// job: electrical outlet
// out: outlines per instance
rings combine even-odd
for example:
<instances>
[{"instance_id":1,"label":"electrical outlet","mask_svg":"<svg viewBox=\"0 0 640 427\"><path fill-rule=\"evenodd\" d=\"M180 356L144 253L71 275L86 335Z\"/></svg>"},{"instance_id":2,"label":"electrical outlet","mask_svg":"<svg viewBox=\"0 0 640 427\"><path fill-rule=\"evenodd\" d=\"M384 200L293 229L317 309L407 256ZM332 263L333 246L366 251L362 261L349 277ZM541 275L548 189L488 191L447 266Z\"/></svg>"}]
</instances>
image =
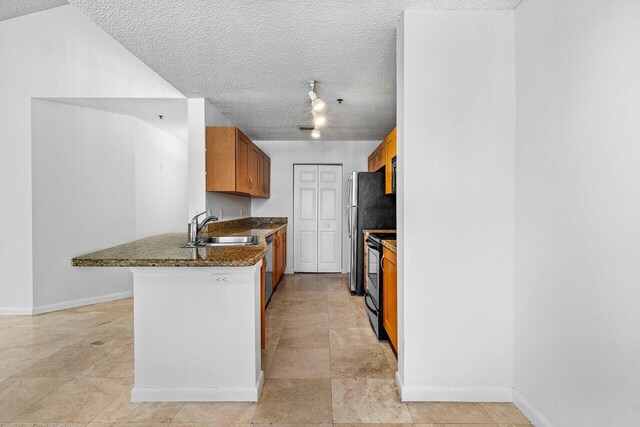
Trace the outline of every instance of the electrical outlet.
<instances>
[{"instance_id":1,"label":"electrical outlet","mask_svg":"<svg viewBox=\"0 0 640 427\"><path fill-rule=\"evenodd\" d=\"M231 278L230 280L231 274L226 273L228 274L214 274L213 277L213 283L216 285L222 285L229 284L231 280Z\"/></svg>"}]
</instances>

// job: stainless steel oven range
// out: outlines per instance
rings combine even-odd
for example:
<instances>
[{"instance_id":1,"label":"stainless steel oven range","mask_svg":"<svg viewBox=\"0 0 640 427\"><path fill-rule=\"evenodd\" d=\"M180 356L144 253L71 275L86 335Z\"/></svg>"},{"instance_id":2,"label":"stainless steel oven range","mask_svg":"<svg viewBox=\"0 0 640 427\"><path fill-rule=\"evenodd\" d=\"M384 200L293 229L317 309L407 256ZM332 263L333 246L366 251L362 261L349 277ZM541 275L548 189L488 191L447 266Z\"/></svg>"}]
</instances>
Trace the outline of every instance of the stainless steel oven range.
<instances>
[{"instance_id":1,"label":"stainless steel oven range","mask_svg":"<svg viewBox=\"0 0 640 427\"><path fill-rule=\"evenodd\" d=\"M382 266L382 240L389 239L396 239L396 233L371 233L366 241L367 249L367 276L364 301L367 313L371 324L378 339L386 339L387 337L382 324L382 290L384 285L383 281Z\"/></svg>"}]
</instances>

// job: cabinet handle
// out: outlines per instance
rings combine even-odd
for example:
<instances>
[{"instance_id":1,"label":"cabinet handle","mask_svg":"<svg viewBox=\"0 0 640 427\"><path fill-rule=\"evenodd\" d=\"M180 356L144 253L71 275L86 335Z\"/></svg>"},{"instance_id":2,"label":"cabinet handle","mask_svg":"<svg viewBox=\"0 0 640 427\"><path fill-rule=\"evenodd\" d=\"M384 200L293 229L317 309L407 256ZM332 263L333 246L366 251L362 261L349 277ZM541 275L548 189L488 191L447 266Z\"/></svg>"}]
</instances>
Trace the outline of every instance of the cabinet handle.
<instances>
[{"instance_id":1,"label":"cabinet handle","mask_svg":"<svg viewBox=\"0 0 640 427\"><path fill-rule=\"evenodd\" d=\"M253 186L253 181L251 176L249 176L248 179L249 188L252 188Z\"/></svg>"}]
</instances>

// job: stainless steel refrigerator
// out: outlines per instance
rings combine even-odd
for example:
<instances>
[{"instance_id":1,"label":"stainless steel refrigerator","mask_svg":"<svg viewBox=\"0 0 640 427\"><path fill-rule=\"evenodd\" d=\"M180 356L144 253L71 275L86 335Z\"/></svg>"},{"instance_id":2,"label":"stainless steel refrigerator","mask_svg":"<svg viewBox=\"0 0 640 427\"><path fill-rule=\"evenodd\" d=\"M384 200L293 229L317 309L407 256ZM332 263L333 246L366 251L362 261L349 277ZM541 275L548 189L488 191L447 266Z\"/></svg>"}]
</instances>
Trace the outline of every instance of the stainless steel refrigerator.
<instances>
[{"instance_id":1,"label":"stainless steel refrigerator","mask_svg":"<svg viewBox=\"0 0 640 427\"><path fill-rule=\"evenodd\" d=\"M364 295L364 242L363 229L396 229L396 199L395 194L385 194L385 177L384 172L352 172L349 181L349 198L347 203L348 225L348 232L350 240L350 260L349 289L359 295Z\"/></svg>"}]
</instances>

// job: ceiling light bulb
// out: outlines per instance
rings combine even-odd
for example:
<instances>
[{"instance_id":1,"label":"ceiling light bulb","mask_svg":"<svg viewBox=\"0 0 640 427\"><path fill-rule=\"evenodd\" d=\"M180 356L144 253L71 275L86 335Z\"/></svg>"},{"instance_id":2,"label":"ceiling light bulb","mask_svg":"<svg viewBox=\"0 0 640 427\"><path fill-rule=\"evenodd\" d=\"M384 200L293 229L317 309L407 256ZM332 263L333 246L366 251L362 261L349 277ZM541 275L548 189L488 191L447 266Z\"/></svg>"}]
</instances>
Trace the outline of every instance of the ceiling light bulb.
<instances>
[{"instance_id":1,"label":"ceiling light bulb","mask_svg":"<svg viewBox=\"0 0 640 427\"><path fill-rule=\"evenodd\" d=\"M317 112L319 112L324 111L325 107L325 102L320 98L316 96L316 97L311 103L312 109Z\"/></svg>"},{"instance_id":2,"label":"ceiling light bulb","mask_svg":"<svg viewBox=\"0 0 640 427\"><path fill-rule=\"evenodd\" d=\"M313 129L311 133L311 136L316 139L320 138L321 135L319 130L317 129Z\"/></svg>"},{"instance_id":3,"label":"ceiling light bulb","mask_svg":"<svg viewBox=\"0 0 640 427\"><path fill-rule=\"evenodd\" d=\"M326 116L317 114L319 115L314 114L314 124L316 128L321 127L326 123Z\"/></svg>"}]
</instances>

